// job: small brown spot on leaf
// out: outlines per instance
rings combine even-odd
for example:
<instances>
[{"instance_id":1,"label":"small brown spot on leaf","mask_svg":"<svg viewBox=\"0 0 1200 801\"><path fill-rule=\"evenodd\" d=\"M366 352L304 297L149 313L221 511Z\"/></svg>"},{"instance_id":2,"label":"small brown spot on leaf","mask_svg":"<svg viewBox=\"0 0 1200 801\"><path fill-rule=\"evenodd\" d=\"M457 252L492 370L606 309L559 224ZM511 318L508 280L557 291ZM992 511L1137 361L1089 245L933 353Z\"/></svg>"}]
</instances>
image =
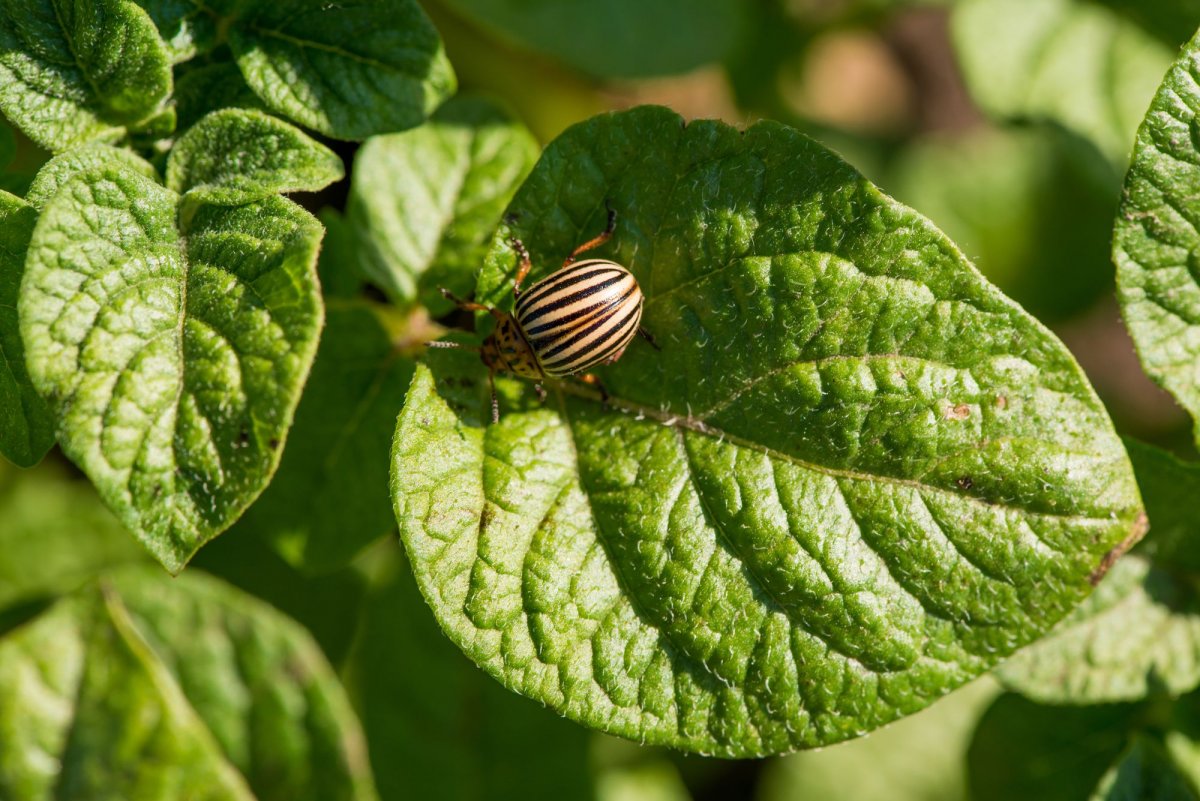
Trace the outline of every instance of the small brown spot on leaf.
<instances>
[{"instance_id":1,"label":"small brown spot on leaf","mask_svg":"<svg viewBox=\"0 0 1200 801\"><path fill-rule=\"evenodd\" d=\"M960 404L952 406L947 406L944 413L946 419L959 420L965 420L969 418L970 414L970 407L966 404Z\"/></svg>"},{"instance_id":2,"label":"small brown spot on leaf","mask_svg":"<svg viewBox=\"0 0 1200 801\"><path fill-rule=\"evenodd\" d=\"M1147 516L1143 511L1135 521L1130 534L1102 557L1099 564L1089 575L1088 579L1091 586L1096 586L1103 578L1111 568L1113 564L1145 535L1149 528L1149 521Z\"/></svg>"},{"instance_id":3,"label":"small brown spot on leaf","mask_svg":"<svg viewBox=\"0 0 1200 801\"><path fill-rule=\"evenodd\" d=\"M995 402L996 408L1002 410L1006 409L1008 405L1008 399L1002 395L997 395Z\"/></svg>"},{"instance_id":4,"label":"small brown spot on leaf","mask_svg":"<svg viewBox=\"0 0 1200 801\"><path fill-rule=\"evenodd\" d=\"M271 438L269 441L269 447L273 450L278 448L281 442L276 438Z\"/></svg>"},{"instance_id":5,"label":"small brown spot on leaf","mask_svg":"<svg viewBox=\"0 0 1200 801\"><path fill-rule=\"evenodd\" d=\"M973 479L969 476L961 476L956 481L956 485L961 489L966 490L970 490L974 484Z\"/></svg>"}]
</instances>

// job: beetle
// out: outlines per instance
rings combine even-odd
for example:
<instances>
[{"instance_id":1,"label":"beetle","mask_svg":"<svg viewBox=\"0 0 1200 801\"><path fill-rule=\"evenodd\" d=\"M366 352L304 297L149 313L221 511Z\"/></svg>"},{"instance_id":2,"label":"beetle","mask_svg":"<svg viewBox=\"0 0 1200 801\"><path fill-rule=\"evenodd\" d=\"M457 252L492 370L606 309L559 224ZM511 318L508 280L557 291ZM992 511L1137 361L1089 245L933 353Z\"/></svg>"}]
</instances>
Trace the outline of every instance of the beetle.
<instances>
[{"instance_id":1,"label":"beetle","mask_svg":"<svg viewBox=\"0 0 1200 801\"><path fill-rule=\"evenodd\" d=\"M660 349L650 334L640 326L644 297L632 272L616 262L598 258L577 260L580 255L609 241L616 228L616 213L610 206L604 232L573 249L557 271L535 283L523 294L521 286L533 266L528 250L518 238L509 241L521 260L513 287L515 304L512 314L480 303L463 300L442 287L442 295L466 311L487 311L496 321L496 327L478 350L489 371L493 422L499 422L499 406L493 379L497 371L535 380L536 393L543 400L546 394L541 382L546 379L573 376L598 388L604 398L608 397L595 377L583 372L600 364L611 364L619 359L636 334L641 336L656 349ZM455 342L430 342L433 347L463 347Z\"/></svg>"}]
</instances>

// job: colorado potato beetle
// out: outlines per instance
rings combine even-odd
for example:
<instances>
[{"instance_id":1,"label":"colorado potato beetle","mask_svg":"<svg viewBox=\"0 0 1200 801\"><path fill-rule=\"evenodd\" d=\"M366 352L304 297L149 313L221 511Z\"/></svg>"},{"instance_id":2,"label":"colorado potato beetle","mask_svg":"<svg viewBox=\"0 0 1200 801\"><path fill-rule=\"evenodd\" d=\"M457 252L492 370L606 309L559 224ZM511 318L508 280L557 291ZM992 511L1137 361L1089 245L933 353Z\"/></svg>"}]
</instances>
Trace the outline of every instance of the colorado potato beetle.
<instances>
[{"instance_id":1,"label":"colorado potato beetle","mask_svg":"<svg viewBox=\"0 0 1200 801\"><path fill-rule=\"evenodd\" d=\"M615 229L617 215L610 207L607 226L601 234L574 249L558 270L522 292L521 285L532 267L528 250L518 238L509 241L521 260L513 287L515 305L512 314L478 303L462 300L443 288L441 293L464 310L489 312L496 320L496 327L479 348L482 360L490 372L493 423L500 419L494 380L496 371L533 379L539 398L545 396L541 380L574 376L605 391L594 377L583 372L599 364L610 364L619 359L635 335L641 335L657 350L654 340L640 325L644 297L633 274L617 262L601 259L576 260L580 255L609 241ZM434 347L462 347L455 343L431 342Z\"/></svg>"}]
</instances>

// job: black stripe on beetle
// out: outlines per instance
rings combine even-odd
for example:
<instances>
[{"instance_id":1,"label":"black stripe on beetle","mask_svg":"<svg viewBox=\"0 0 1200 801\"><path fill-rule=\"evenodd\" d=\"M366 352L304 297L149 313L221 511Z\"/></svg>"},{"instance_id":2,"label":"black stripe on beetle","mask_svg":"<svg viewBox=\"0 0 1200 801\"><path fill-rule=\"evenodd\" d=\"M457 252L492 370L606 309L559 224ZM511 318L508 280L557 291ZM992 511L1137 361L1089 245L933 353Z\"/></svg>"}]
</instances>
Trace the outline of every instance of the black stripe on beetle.
<instances>
[{"instance_id":1,"label":"black stripe on beetle","mask_svg":"<svg viewBox=\"0 0 1200 801\"><path fill-rule=\"evenodd\" d=\"M498 371L538 380L576 375L599 364L615 362L638 333L657 347L640 326L644 297L633 274L618 263L602 259L574 260L578 255L609 240L615 227L615 213L610 209L608 226L602 234L575 249L559 270L536 283L521 295L520 286L531 268L527 249L518 239L511 242L521 260L513 290L516 301L512 315L482 304L462 301L443 289L442 293L466 310L489 312L497 321L496 329L484 342L479 352L491 378ZM492 381L493 422L499 421L498 403ZM594 376L585 376L581 379L597 385ZM540 383L535 388L544 396Z\"/></svg>"}]
</instances>

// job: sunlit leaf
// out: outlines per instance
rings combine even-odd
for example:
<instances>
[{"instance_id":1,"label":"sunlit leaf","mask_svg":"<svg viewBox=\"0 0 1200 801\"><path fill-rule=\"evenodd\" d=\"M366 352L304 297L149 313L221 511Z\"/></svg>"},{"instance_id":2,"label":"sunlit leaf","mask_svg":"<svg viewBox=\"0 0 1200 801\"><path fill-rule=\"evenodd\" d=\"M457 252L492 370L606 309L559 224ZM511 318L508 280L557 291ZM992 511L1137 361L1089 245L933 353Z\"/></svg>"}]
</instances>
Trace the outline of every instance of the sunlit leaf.
<instances>
[{"instance_id":1,"label":"sunlit leaf","mask_svg":"<svg viewBox=\"0 0 1200 801\"><path fill-rule=\"evenodd\" d=\"M1200 110L1200 37L1188 44L1166 76L1137 134L1137 140L1114 230L1112 255L1117 266L1118 296L1125 319L1145 369L1154 380L1170 391L1196 422L1196 437L1200 441L1200 229L1200 198L1195 189L1200 179L1200 149L1194 135Z\"/></svg>"},{"instance_id":2,"label":"sunlit leaf","mask_svg":"<svg viewBox=\"0 0 1200 801\"><path fill-rule=\"evenodd\" d=\"M228 527L263 489L274 470L315 350L323 314L314 269L321 232L318 222L299 207L277 196L238 208L202 206L179 228L177 195L129 169L114 165L77 174L45 207L34 230L19 307L30 376L59 416L59 441L65 453L88 474L109 506L166 568L176 573L202 544Z\"/></svg>"},{"instance_id":3,"label":"sunlit leaf","mask_svg":"<svg viewBox=\"0 0 1200 801\"><path fill-rule=\"evenodd\" d=\"M95 139L113 140L121 136L126 128L153 116L170 92L172 83L167 51L150 17L133 0L97 0L85 3L70 3L57 0L3 0L0 4L0 111L32 140L53 152Z\"/></svg>"},{"instance_id":4,"label":"sunlit leaf","mask_svg":"<svg viewBox=\"0 0 1200 801\"><path fill-rule=\"evenodd\" d=\"M261 200L278 193L318 190L344 177L344 168L338 156L290 124L256 110L246 109L223 109L207 115L190 128L174 145L167 160L166 185L194 202L234 206Z\"/></svg>"},{"instance_id":5,"label":"sunlit leaf","mask_svg":"<svg viewBox=\"0 0 1200 801\"><path fill-rule=\"evenodd\" d=\"M554 383L544 406L526 382L502 381L502 421L491 426L484 370L472 354L443 351L417 371L395 434L392 480L398 522L422 589L451 640L501 682L588 725L644 741L727 755L756 755L837 742L922 708L1044 632L1085 595L1113 557L1140 535L1140 502L1124 450L1099 402L1062 344L982 278L947 239L920 216L885 196L827 150L780 124L761 123L743 132L716 122L691 123L656 107L593 118L552 143L510 206L518 222L500 227L478 296L508 306L517 258L507 239L517 234L533 252L535 281L604 225L606 199L619 214L616 237L598 253L628 265L648 297L643 322L663 351L636 340L618 364L601 372L611 400L570 383Z\"/></svg>"}]
</instances>

